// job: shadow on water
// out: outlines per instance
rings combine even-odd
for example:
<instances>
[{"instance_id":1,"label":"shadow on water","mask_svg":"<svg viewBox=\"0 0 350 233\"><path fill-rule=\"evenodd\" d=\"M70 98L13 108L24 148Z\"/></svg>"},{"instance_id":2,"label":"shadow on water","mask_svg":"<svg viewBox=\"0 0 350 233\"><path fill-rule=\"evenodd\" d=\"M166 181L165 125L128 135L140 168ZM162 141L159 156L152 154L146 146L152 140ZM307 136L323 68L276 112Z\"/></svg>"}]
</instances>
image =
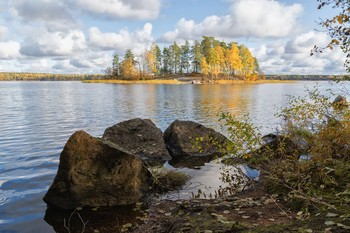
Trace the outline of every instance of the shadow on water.
<instances>
[{"instance_id":1,"label":"shadow on water","mask_svg":"<svg viewBox=\"0 0 350 233\"><path fill-rule=\"evenodd\" d=\"M140 203L132 205L112 207L94 208L96 209L86 208L79 210L59 210L49 207L47 208L44 219L48 224L52 226L55 232L82 232L86 233L93 232L125 232L129 228L141 223L142 219L145 218L146 212L144 211L145 207Z\"/></svg>"}]
</instances>

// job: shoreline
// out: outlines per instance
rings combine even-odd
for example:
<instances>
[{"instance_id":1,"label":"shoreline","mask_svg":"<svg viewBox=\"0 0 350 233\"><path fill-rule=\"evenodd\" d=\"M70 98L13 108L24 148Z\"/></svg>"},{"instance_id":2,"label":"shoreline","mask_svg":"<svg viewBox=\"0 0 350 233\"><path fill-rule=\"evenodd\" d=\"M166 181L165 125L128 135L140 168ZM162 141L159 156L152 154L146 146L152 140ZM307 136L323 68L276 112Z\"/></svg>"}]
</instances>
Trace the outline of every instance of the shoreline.
<instances>
[{"instance_id":1,"label":"shoreline","mask_svg":"<svg viewBox=\"0 0 350 233\"><path fill-rule=\"evenodd\" d=\"M84 80L82 81L83 83L94 84L98 83L101 84L151 84L182 85L186 84L201 85L226 85L247 84L255 84L276 83L293 83L299 81L316 81L314 80L259 80L255 81L235 80L218 80L214 82L216 83L192 83L192 80L188 81L182 81L175 79L157 79L155 80L137 80L133 81L123 80ZM331 80L319 80L322 81L333 81Z\"/></svg>"}]
</instances>

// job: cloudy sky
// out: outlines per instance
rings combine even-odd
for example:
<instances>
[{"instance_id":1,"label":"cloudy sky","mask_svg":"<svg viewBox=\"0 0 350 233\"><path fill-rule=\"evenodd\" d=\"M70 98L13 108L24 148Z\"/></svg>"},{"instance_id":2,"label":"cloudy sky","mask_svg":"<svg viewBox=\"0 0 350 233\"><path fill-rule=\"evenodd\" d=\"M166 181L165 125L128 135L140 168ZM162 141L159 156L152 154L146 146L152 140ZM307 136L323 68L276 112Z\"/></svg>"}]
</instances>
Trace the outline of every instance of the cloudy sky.
<instances>
[{"instance_id":1,"label":"cloudy sky","mask_svg":"<svg viewBox=\"0 0 350 233\"><path fill-rule=\"evenodd\" d=\"M132 49L136 55L140 54L152 44L156 43L162 47L176 41L181 44L186 40L200 40L203 35L214 36L218 39L227 42L235 41L247 45L260 63L261 69L267 74L335 74L344 73L343 63L346 57L338 49L310 57L310 51L314 45L324 46L329 39L316 22L333 14L332 10L317 10L317 0L0 0L0 71L66 73L101 73L111 64L113 53L122 55L127 48Z\"/></svg>"}]
</instances>

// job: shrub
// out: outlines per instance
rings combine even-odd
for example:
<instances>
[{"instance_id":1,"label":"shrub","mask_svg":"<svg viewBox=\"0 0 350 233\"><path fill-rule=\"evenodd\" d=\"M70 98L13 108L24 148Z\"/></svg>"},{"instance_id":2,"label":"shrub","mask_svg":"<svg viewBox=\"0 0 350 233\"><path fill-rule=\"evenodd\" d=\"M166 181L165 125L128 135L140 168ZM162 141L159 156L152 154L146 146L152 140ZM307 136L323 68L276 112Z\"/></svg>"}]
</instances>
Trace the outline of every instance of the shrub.
<instances>
[{"instance_id":1,"label":"shrub","mask_svg":"<svg viewBox=\"0 0 350 233\"><path fill-rule=\"evenodd\" d=\"M350 199L341 194L350 192L350 133L349 108L337 109L333 108L329 97L320 94L317 88L312 91L308 91L308 95L304 97L289 97L288 107L281 110L278 116L282 118L282 128L281 132L283 141L275 144L268 143L261 147L261 135L246 117L242 122L227 113L221 114L224 125L233 141L230 146L231 156L237 158L248 158L248 161L261 169L262 179L269 192L280 194L296 209L315 207L339 208L341 203L344 209L349 207ZM303 154L304 159L297 159Z\"/></svg>"},{"instance_id":2,"label":"shrub","mask_svg":"<svg viewBox=\"0 0 350 233\"><path fill-rule=\"evenodd\" d=\"M151 169L151 173L153 174L155 182L155 189L160 192L164 192L173 191L180 189L190 178L191 177L187 174L171 170L168 170L164 168L160 168L156 167Z\"/></svg>"}]
</instances>

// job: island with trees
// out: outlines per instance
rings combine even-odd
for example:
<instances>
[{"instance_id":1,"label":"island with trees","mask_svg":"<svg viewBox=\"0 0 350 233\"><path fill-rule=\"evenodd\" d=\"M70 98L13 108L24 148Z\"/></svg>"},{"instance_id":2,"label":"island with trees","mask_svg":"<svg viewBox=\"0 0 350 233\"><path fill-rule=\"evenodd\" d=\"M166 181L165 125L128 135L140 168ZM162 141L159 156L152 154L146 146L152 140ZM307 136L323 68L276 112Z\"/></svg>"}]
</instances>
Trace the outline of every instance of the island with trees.
<instances>
[{"instance_id":1,"label":"island with trees","mask_svg":"<svg viewBox=\"0 0 350 233\"><path fill-rule=\"evenodd\" d=\"M120 59L119 55L115 54L113 60L112 67L108 67L106 71L106 79L129 80L142 80L153 79L156 77L161 78L181 76L190 76L201 77L202 81L213 81L221 79L232 80L257 80L263 78L263 74L260 69L258 61L252 54L250 50L243 44L239 44L236 42L231 42L227 43L216 39L210 36L203 36L201 41L195 40L191 46L187 40L183 45L179 45L175 40L171 45L162 49L155 43L141 55L136 57L131 49L127 49L123 59Z\"/></svg>"}]
</instances>

